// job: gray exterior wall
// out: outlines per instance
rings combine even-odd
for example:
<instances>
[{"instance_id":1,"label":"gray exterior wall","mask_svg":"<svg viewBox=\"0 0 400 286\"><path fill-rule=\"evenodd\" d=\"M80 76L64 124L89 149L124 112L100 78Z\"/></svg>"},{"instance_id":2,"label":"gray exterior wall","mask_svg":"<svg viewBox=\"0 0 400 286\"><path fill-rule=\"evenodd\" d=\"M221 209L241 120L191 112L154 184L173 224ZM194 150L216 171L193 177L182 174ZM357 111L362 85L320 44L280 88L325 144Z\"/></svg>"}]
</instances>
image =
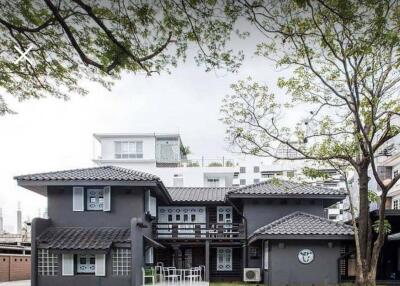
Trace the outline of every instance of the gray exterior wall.
<instances>
[{"instance_id":1,"label":"gray exterior wall","mask_svg":"<svg viewBox=\"0 0 400 286\"><path fill-rule=\"evenodd\" d=\"M299 240L283 241L284 247L282 248L279 247L279 241L269 241L269 270L264 272L264 282L271 286L284 286L289 285L293 286L324 285L337 285L338 279L338 266L337 261L340 256L340 241L333 241L332 249L328 247L328 241ZM303 264L298 261L298 252L306 248L314 251L314 261L309 264Z\"/></svg>"},{"instance_id":2,"label":"gray exterior wall","mask_svg":"<svg viewBox=\"0 0 400 286\"><path fill-rule=\"evenodd\" d=\"M51 220L53 226L60 227L67 227L71 226L76 227L108 227L130 227L131 218L136 217L144 217L144 189L140 187L112 187L111 196L111 211L107 212L99 211L92 211L74 212L72 204L72 187L49 187L48 192L48 215Z\"/></svg>"},{"instance_id":3,"label":"gray exterior wall","mask_svg":"<svg viewBox=\"0 0 400 286\"><path fill-rule=\"evenodd\" d=\"M60 254L58 261L59 270L57 276L42 276L38 275L38 281L40 286L69 286L73 285L78 286L82 285L87 286L113 285L114 286L127 286L131 285L130 276L112 276L112 264L111 253L106 254L106 277L97 277L91 274L87 275L82 274L71 276L62 276L62 259Z\"/></svg>"},{"instance_id":4,"label":"gray exterior wall","mask_svg":"<svg viewBox=\"0 0 400 286\"><path fill-rule=\"evenodd\" d=\"M48 286L59 285L63 286L78 285L92 286L97 285L111 285L116 286L141 285L141 267L144 266L143 251L144 244L143 235L151 236L151 222L147 220L144 211L144 193L147 188L141 187L112 187L111 192L111 211L107 212L99 211L92 211L74 212L72 204L72 187L66 186L64 187L48 187L48 208L49 220L35 219L32 225L32 286ZM86 275L79 274L72 276L62 276L62 266L61 255L59 255L58 272L58 276L41 276L37 274L37 247L35 237L39 236L49 226L56 227L122 227L131 228L132 270L131 275L126 277L112 275L112 261L111 252L106 255L106 277L98 277L92 274Z\"/></svg>"},{"instance_id":5,"label":"gray exterior wall","mask_svg":"<svg viewBox=\"0 0 400 286\"><path fill-rule=\"evenodd\" d=\"M243 200L243 214L247 220L247 226L248 234L250 234L257 229L271 222L296 211L300 211L319 216L324 216L324 209L322 200L288 199L284 205L281 199L261 199L257 200L251 199Z\"/></svg>"}]
</instances>

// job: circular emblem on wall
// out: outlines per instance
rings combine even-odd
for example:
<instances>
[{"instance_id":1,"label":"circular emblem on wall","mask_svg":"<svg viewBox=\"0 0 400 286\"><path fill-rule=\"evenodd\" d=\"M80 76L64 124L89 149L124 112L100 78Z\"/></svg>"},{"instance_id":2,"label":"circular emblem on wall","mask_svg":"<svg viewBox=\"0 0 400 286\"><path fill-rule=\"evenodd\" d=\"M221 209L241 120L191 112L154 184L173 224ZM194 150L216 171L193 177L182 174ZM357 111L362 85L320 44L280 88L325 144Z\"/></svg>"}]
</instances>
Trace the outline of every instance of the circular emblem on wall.
<instances>
[{"instance_id":1,"label":"circular emblem on wall","mask_svg":"<svg viewBox=\"0 0 400 286\"><path fill-rule=\"evenodd\" d=\"M304 264L308 264L312 262L314 259L314 254L312 250L308 249L304 249L299 251L298 256L299 261Z\"/></svg>"}]
</instances>

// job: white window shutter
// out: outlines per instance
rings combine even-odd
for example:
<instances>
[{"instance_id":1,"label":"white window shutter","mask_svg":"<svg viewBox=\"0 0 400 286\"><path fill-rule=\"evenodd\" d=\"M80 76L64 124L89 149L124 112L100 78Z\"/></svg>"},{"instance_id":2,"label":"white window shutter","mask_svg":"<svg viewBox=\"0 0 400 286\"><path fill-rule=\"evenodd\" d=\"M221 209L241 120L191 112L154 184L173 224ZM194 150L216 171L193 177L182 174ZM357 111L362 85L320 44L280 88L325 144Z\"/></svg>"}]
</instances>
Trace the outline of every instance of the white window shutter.
<instances>
[{"instance_id":1,"label":"white window shutter","mask_svg":"<svg viewBox=\"0 0 400 286\"><path fill-rule=\"evenodd\" d=\"M149 247L145 252L145 263L152 264L154 263L154 249L153 247Z\"/></svg>"},{"instance_id":2,"label":"white window shutter","mask_svg":"<svg viewBox=\"0 0 400 286\"><path fill-rule=\"evenodd\" d=\"M267 270L268 270L269 262L269 245L268 241L264 241L264 256L263 254L264 260L263 258L264 265L264 269Z\"/></svg>"},{"instance_id":3,"label":"white window shutter","mask_svg":"<svg viewBox=\"0 0 400 286\"><path fill-rule=\"evenodd\" d=\"M72 254L62 254L62 275L65 276L73 276L74 274L74 255Z\"/></svg>"},{"instance_id":4,"label":"white window shutter","mask_svg":"<svg viewBox=\"0 0 400 286\"><path fill-rule=\"evenodd\" d=\"M104 186L104 196L103 211L111 211L111 188L110 186L106 186L105 188Z\"/></svg>"},{"instance_id":5,"label":"white window shutter","mask_svg":"<svg viewBox=\"0 0 400 286\"><path fill-rule=\"evenodd\" d=\"M95 276L106 276L106 259L105 254L96 254L95 257Z\"/></svg>"},{"instance_id":6,"label":"white window shutter","mask_svg":"<svg viewBox=\"0 0 400 286\"><path fill-rule=\"evenodd\" d=\"M73 211L84 211L84 188L82 187L73 187Z\"/></svg>"},{"instance_id":7,"label":"white window shutter","mask_svg":"<svg viewBox=\"0 0 400 286\"><path fill-rule=\"evenodd\" d=\"M149 197L150 205L150 211L149 209L151 216L156 217L157 215L157 201L156 197L149 196L151 197Z\"/></svg>"},{"instance_id":8,"label":"white window shutter","mask_svg":"<svg viewBox=\"0 0 400 286\"><path fill-rule=\"evenodd\" d=\"M146 190L145 195L145 213L149 212L150 210L150 196L151 194L150 190Z\"/></svg>"}]
</instances>

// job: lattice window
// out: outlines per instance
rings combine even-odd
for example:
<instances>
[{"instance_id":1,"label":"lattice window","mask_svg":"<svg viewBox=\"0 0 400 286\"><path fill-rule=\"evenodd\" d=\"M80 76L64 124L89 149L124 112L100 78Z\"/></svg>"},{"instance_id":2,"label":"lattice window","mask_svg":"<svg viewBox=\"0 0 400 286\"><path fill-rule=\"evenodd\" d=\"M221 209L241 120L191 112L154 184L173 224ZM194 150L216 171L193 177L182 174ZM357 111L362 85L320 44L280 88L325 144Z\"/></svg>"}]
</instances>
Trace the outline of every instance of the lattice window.
<instances>
[{"instance_id":1,"label":"lattice window","mask_svg":"<svg viewBox=\"0 0 400 286\"><path fill-rule=\"evenodd\" d=\"M130 275L131 269L131 250L127 248L115 248L112 255L112 263L113 275L120 276L126 276Z\"/></svg>"},{"instance_id":2,"label":"lattice window","mask_svg":"<svg viewBox=\"0 0 400 286\"><path fill-rule=\"evenodd\" d=\"M46 249L38 249L38 271L40 275L45 276L56 276L58 273L58 255L54 254L50 252Z\"/></svg>"},{"instance_id":3,"label":"lattice window","mask_svg":"<svg viewBox=\"0 0 400 286\"><path fill-rule=\"evenodd\" d=\"M217 250L217 271L232 271L232 248L218 247Z\"/></svg>"},{"instance_id":4,"label":"lattice window","mask_svg":"<svg viewBox=\"0 0 400 286\"><path fill-rule=\"evenodd\" d=\"M339 268L340 274L341 276L345 276L346 274L346 260L344 259L340 259L339 264ZM346 247L344 246L342 246L340 250L340 254L342 255L346 253Z\"/></svg>"}]
</instances>

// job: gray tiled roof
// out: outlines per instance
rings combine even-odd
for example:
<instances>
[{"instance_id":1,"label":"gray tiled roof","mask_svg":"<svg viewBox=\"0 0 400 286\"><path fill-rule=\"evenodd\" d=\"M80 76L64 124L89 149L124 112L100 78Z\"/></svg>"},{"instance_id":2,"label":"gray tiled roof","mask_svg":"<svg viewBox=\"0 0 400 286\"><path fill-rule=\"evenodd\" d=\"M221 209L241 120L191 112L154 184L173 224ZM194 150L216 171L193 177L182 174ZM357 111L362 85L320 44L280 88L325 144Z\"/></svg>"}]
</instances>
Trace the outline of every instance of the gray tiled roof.
<instances>
[{"instance_id":1,"label":"gray tiled roof","mask_svg":"<svg viewBox=\"0 0 400 286\"><path fill-rule=\"evenodd\" d=\"M174 202L224 202L226 194L230 191L234 189L234 188L225 187L227 188L220 187L218 188L204 187L169 187L167 189Z\"/></svg>"},{"instance_id":2,"label":"gray tiled roof","mask_svg":"<svg viewBox=\"0 0 400 286\"><path fill-rule=\"evenodd\" d=\"M288 181L280 180L276 180L272 179L267 181L238 188L229 193L233 196L238 195L279 195L317 195L345 195L345 191L315 186L305 183L300 183Z\"/></svg>"},{"instance_id":3,"label":"gray tiled roof","mask_svg":"<svg viewBox=\"0 0 400 286\"><path fill-rule=\"evenodd\" d=\"M281 218L270 223L260 228L253 232L250 236L265 235L353 235L353 231L351 226L343 224L321 217L313 215L298 211Z\"/></svg>"},{"instance_id":4,"label":"gray tiled roof","mask_svg":"<svg viewBox=\"0 0 400 286\"><path fill-rule=\"evenodd\" d=\"M38 242L44 245L45 248L62 250L106 250L110 248L112 243L119 242L130 242L130 228L106 227L97 228L93 227L54 227L46 229L45 232L38 237Z\"/></svg>"},{"instance_id":5,"label":"gray tiled roof","mask_svg":"<svg viewBox=\"0 0 400 286\"><path fill-rule=\"evenodd\" d=\"M68 180L72 180L76 181L85 180L95 181L99 180L103 181L149 181L160 180L157 176L150 174L142 172L124 168L113 166L105 166L101 167L88 168L80 169L76 169L52 172L32 174L17 176L14 178L20 181L45 181Z\"/></svg>"}]
</instances>

